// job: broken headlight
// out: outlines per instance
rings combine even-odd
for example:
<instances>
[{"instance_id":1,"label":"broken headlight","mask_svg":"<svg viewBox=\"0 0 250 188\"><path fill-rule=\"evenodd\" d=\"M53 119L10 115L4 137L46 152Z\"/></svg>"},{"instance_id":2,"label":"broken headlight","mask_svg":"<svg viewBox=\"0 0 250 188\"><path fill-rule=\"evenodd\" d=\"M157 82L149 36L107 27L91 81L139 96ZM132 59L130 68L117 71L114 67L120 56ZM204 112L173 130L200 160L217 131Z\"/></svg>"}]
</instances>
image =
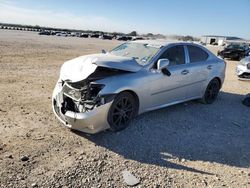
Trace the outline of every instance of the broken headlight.
<instances>
[{"instance_id":1,"label":"broken headlight","mask_svg":"<svg viewBox=\"0 0 250 188\"><path fill-rule=\"evenodd\" d=\"M81 99L81 91L80 89L76 89L72 87L66 83L65 83L63 87L63 91L62 91L64 95L76 101L80 101Z\"/></svg>"}]
</instances>

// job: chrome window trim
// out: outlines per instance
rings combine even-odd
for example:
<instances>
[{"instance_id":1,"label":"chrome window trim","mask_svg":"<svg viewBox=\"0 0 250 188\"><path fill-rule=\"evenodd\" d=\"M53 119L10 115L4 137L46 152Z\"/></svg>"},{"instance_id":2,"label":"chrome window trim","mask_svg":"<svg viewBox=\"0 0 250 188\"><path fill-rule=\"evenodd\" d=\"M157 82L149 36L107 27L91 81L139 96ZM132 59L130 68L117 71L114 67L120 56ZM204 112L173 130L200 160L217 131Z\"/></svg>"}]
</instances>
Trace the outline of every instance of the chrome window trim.
<instances>
[{"instance_id":1,"label":"chrome window trim","mask_svg":"<svg viewBox=\"0 0 250 188\"><path fill-rule=\"evenodd\" d=\"M188 60L187 62L187 56L185 48L185 44L181 43L172 43L174 44L169 44L161 48L160 49L159 53L157 53L157 55L152 58L150 63L146 66L144 67L147 68L149 70L153 68L153 67L156 62L165 51L172 47L178 46L182 46L184 50L184 56L185 54L184 60L185 58L185 62L184 64L176 65L173 66L179 66L187 64Z\"/></svg>"}]
</instances>

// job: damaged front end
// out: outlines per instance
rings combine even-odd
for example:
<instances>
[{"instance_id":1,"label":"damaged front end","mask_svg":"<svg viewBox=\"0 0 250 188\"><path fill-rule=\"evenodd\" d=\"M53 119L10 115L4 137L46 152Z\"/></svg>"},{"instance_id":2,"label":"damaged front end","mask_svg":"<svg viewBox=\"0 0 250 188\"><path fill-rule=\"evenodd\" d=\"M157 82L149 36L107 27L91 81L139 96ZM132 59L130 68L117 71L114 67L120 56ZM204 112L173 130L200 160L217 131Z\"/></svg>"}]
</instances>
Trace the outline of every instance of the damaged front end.
<instances>
[{"instance_id":1,"label":"damaged front end","mask_svg":"<svg viewBox=\"0 0 250 188\"><path fill-rule=\"evenodd\" d=\"M96 81L113 75L125 73L125 71L113 70L108 68L98 67L97 70L86 79L76 82L65 81L59 80L53 94L53 109L57 117L67 126L72 129L73 129L89 133L95 133L109 128L109 125L107 121L108 112L111 105L115 97L115 94L100 94L100 91L106 86L95 82Z\"/></svg>"},{"instance_id":2,"label":"damaged front end","mask_svg":"<svg viewBox=\"0 0 250 188\"><path fill-rule=\"evenodd\" d=\"M84 83L87 81L85 81L81 82L76 84L76 83L65 82L62 89L63 96L62 111L64 114L69 110L75 112L82 113L90 111L99 106L105 103L104 98L99 96L98 94L100 91L104 86L104 85L89 83ZM84 86L80 86L81 83Z\"/></svg>"},{"instance_id":3,"label":"damaged front end","mask_svg":"<svg viewBox=\"0 0 250 188\"><path fill-rule=\"evenodd\" d=\"M137 64L134 58L122 57L113 55L108 53L106 54L96 54L83 56L67 61L61 66L60 77L53 92L52 101L53 110L57 117L69 128L89 133L95 133L110 128L107 119L108 113L115 96L115 90L105 90L109 93L104 93L104 87L110 87L102 84L101 80L110 77L122 75L122 74L133 73L141 70L141 66ZM106 84L110 82L105 81Z\"/></svg>"}]
</instances>

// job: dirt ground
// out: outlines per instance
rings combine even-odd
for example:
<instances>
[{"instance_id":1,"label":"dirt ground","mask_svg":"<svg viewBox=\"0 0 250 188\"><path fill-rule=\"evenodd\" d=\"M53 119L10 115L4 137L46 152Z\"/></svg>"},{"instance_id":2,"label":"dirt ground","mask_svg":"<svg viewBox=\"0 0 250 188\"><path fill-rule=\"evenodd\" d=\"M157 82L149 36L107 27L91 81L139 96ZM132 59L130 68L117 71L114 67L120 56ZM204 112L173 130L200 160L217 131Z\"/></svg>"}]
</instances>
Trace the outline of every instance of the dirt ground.
<instances>
[{"instance_id":1,"label":"dirt ground","mask_svg":"<svg viewBox=\"0 0 250 188\"><path fill-rule=\"evenodd\" d=\"M234 72L238 61L227 61L226 79L217 101L211 105L204 105L196 101L181 104L144 114L136 118L126 130L118 133L107 131L92 136L85 134L73 132L64 127L55 117L51 108L51 94L58 77L60 68L63 62L78 56L91 53L97 53L104 49L111 49L117 45L119 41L106 41L99 39L68 38L51 36L41 36L32 32L0 30L0 187L4 188L9 187L126 187L122 177L122 171L128 170L141 180L137 187L250 187L250 108L242 105L241 101L244 95L250 92L250 81L239 81ZM214 52L218 51L218 47L209 47Z\"/></svg>"}]
</instances>

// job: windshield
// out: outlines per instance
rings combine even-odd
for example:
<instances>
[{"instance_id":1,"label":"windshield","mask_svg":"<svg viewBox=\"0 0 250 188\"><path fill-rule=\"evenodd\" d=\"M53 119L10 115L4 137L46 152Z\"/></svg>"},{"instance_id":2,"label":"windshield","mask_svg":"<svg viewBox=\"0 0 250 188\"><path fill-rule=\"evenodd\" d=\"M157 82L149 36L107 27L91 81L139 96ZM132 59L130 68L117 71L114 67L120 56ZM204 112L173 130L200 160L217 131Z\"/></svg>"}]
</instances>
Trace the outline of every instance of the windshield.
<instances>
[{"instance_id":1,"label":"windshield","mask_svg":"<svg viewBox=\"0 0 250 188\"><path fill-rule=\"evenodd\" d=\"M134 58L137 62L138 64L143 65L143 66L148 64L150 60L159 50L159 48L148 45L150 44L136 43L125 43L121 45L112 50L110 53L117 56L129 57Z\"/></svg>"},{"instance_id":2,"label":"windshield","mask_svg":"<svg viewBox=\"0 0 250 188\"><path fill-rule=\"evenodd\" d=\"M227 49L244 49L244 46L243 45L235 44L231 44L227 46Z\"/></svg>"}]
</instances>

